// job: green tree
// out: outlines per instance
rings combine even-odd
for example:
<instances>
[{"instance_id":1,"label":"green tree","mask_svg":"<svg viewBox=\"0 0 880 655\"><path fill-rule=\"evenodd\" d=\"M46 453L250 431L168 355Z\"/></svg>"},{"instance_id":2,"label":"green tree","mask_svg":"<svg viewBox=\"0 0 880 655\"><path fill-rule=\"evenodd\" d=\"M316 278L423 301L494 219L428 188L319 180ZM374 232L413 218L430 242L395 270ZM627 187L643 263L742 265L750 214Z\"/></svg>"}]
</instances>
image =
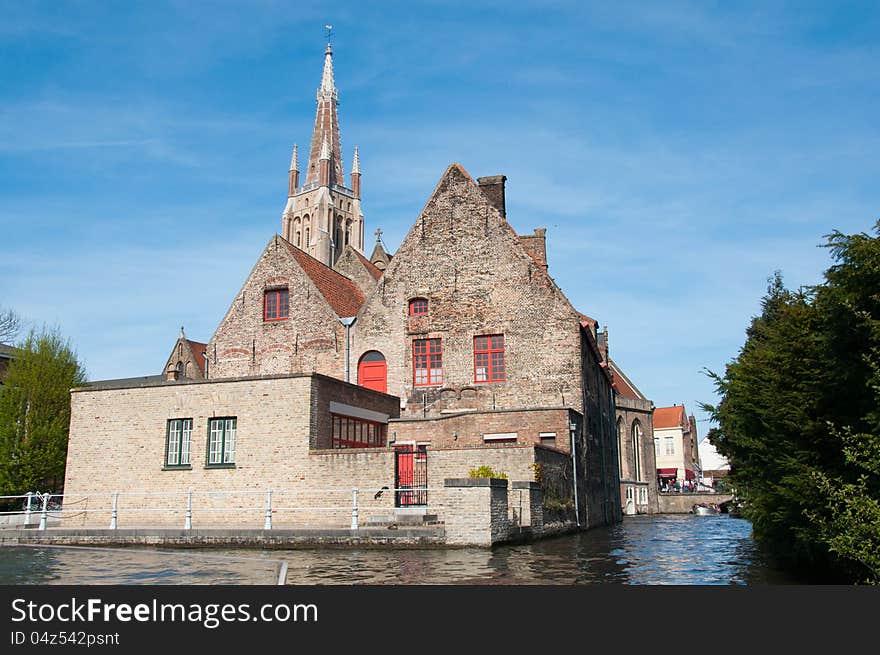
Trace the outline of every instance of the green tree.
<instances>
[{"instance_id":1,"label":"green tree","mask_svg":"<svg viewBox=\"0 0 880 655\"><path fill-rule=\"evenodd\" d=\"M796 291L786 290L778 273L771 281L762 303L762 313L751 321L743 347L721 376L710 372L721 399L717 406L704 405L717 424L708 438L731 463L731 481L746 503L744 515L752 521L756 538L783 562L832 573L836 579L880 582L880 387L880 221L875 226L876 236L833 233L826 238L834 263L826 272L822 285Z\"/></svg>"},{"instance_id":2,"label":"green tree","mask_svg":"<svg viewBox=\"0 0 880 655\"><path fill-rule=\"evenodd\" d=\"M19 346L19 350L10 364L0 397L0 491L4 494L17 494L50 486L53 491L63 482L65 466L70 415L70 389L86 382L85 372L73 350L56 330L44 330L39 332L32 330Z\"/></svg>"}]
</instances>

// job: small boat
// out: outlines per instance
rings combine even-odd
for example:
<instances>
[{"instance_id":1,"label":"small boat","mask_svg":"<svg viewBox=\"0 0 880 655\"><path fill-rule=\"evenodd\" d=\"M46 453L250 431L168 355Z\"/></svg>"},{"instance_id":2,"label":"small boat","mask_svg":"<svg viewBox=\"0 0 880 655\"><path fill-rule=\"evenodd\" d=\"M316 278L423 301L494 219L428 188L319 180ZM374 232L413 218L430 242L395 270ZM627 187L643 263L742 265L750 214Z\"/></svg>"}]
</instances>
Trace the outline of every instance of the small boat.
<instances>
[{"instance_id":1,"label":"small boat","mask_svg":"<svg viewBox=\"0 0 880 655\"><path fill-rule=\"evenodd\" d=\"M698 503L693 506L692 511L694 515L701 516L705 516L720 515L720 507L713 503Z\"/></svg>"}]
</instances>

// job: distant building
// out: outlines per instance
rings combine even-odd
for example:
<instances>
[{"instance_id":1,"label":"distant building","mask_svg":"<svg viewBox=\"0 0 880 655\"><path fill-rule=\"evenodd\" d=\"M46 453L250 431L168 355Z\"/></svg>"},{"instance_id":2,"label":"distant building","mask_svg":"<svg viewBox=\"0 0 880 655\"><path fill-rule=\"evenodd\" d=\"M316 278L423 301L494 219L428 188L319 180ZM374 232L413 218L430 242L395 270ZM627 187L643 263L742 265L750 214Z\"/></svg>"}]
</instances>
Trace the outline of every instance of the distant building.
<instances>
[{"instance_id":1,"label":"distant building","mask_svg":"<svg viewBox=\"0 0 880 655\"><path fill-rule=\"evenodd\" d=\"M207 366L206 354L207 344L191 340L186 338L183 327L181 327L178 339L165 365L163 372L169 380L186 379L201 380L207 378L206 372Z\"/></svg>"},{"instance_id":2,"label":"distant building","mask_svg":"<svg viewBox=\"0 0 880 655\"><path fill-rule=\"evenodd\" d=\"M702 480L706 485L714 486L718 479L725 477L730 473L730 465L726 458L719 454L713 444L705 437L699 444L698 450L702 467Z\"/></svg>"},{"instance_id":3,"label":"distant building","mask_svg":"<svg viewBox=\"0 0 880 655\"><path fill-rule=\"evenodd\" d=\"M653 417L655 456L658 483L662 486L674 484L677 480L682 485L688 480L696 482L700 477L700 458L697 446L697 434L695 417L687 415L684 405L675 405L671 407L655 408Z\"/></svg>"},{"instance_id":4,"label":"distant building","mask_svg":"<svg viewBox=\"0 0 880 655\"><path fill-rule=\"evenodd\" d=\"M0 344L0 384L3 384L10 364L15 357L17 350L15 347L5 344Z\"/></svg>"}]
</instances>

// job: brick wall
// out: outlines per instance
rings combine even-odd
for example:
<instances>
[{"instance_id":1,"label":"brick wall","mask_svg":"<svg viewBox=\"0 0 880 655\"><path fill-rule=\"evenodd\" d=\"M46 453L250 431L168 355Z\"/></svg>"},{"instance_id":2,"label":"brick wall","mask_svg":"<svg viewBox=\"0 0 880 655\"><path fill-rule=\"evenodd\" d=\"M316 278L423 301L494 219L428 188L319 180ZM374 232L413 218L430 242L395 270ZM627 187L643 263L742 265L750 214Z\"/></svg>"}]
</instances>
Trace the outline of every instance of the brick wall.
<instances>
[{"instance_id":1,"label":"brick wall","mask_svg":"<svg viewBox=\"0 0 880 655\"><path fill-rule=\"evenodd\" d=\"M339 378L344 378L345 331L327 302L285 247L272 237L208 344L209 374L210 379L255 375L269 375L316 371ZM290 316L287 320L263 321L264 290L277 287L287 287L289 291Z\"/></svg>"},{"instance_id":2,"label":"brick wall","mask_svg":"<svg viewBox=\"0 0 880 655\"><path fill-rule=\"evenodd\" d=\"M433 447L464 447L492 445L492 440L485 441L483 435L516 434L516 444L530 443L550 445L564 451L569 452L569 410L564 408L547 409L527 409L472 412L421 419L415 418L392 420L388 429L395 434L397 441L415 441L419 443L428 443ZM542 439L541 434L555 434L555 438L546 436Z\"/></svg>"},{"instance_id":3,"label":"brick wall","mask_svg":"<svg viewBox=\"0 0 880 655\"><path fill-rule=\"evenodd\" d=\"M455 164L449 168L388 267L373 296L369 297L352 331L355 362L368 349L383 352L388 364L388 390L405 401L402 417L437 415L441 409L491 409L564 406L581 408L581 385L579 323L577 314L541 266L526 253L513 230L469 177ZM475 383L473 341L474 335L503 334L505 338L506 382ZM442 338L443 347L443 385L429 387L413 386L412 341L416 338ZM408 301L414 297L428 298L428 316L408 318Z\"/></svg>"},{"instance_id":4,"label":"brick wall","mask_svg":"<svg viewBox=\"0 0 880 655\"><path fill-rule=\"evenodd\" d=\"M653 404L648 400L635 399L616 396L616 406L617 428L620 433L620 441L622 448L620 455L621 479L643 481L648 483L648 499L647 514L658 513L658 486L657 482L653 424ZM641 429L641 438L639 446L641 474L636 475L634 450L635 446L633 426L637 421ZM622 494L621 501L623 506L625 499Z\"/></svg>"},{"instance_id":5,"label":"brick wall","mask_svg":"<svg viewBox=\"0 0 880 655\"><path fill-rule=\"evenodd\" d=\"M65 485L65 509L98 510L69 519L73 525L108 526L113 492L119 492L120 527L163 524L183 526L187 491L197 491L193 498L193 522L198 526L233 525L263 526L266 490L274 489L273 506L307 508L277 511L275 525L345 525L350 515L351 487L393 486L393 453L388 449L310 453L310 441L320 442L329 439L329 424L314 412L324 413L331 397L373 411L396 412L397 399L322 376L305 375L258 379L167 383L161 386L75 391L71 395L72 410ZM210 468L206 466L208 419L229 416L237 417L235 468ZM165 470L166 421L173 418L193 418L191 468ZM328 513L309 510L318 506L338 506L343 509ZM212 511L227 506L253 508L244 512ZM219 490L237 490L243 493L221 496L204 493ZM175 492L175 496L146 496L143 492ZM159 507L160 512L132 512L147 506ZM377 504L389 507L388 493ZM83 494L104 494L99 498L76 497ZM314 493L317 489L340 491Z\"/></svg>"}]
</instances>

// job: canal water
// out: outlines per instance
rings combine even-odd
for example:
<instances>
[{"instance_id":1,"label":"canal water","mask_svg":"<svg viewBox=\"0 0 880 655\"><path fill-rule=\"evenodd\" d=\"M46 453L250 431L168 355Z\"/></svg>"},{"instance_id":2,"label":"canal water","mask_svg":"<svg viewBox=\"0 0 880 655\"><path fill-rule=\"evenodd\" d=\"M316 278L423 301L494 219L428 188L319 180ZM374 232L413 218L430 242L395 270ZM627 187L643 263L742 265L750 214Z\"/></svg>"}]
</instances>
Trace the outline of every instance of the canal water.
<instances>
[{"instance_id":1,"label":"canal water","mask_svg":"<svg viewBox=\"0 0 880 655\"><path fill-rule=\"evenodd\" d=\"M0 584L275 584L286 562L286 584L489 584L493 585L548 584L722 585L789 584L795 582L769 566L754 543L748 521L727 516L664 515L628 517L619 525L518 545L484 549L348 549L161 551L143 548L102 549L35 547L0 547Z\"/></svg>"}]
</instances>

